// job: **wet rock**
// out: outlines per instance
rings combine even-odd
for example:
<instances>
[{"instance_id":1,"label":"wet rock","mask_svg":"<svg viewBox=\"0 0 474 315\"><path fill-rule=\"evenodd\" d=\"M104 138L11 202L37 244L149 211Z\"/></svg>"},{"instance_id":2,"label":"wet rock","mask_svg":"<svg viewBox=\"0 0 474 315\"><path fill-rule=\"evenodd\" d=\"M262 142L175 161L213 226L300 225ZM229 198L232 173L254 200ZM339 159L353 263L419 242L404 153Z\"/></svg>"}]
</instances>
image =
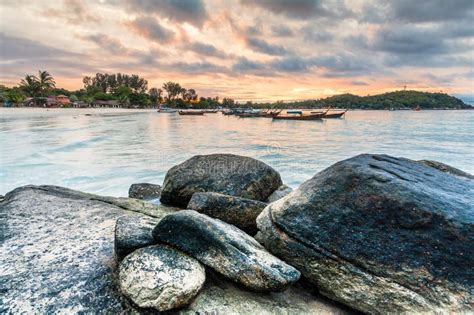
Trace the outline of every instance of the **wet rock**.
<instances>
[{"instance_id":1,"label":"wet rock","mask_svg":"<svg viewBox=\"0 0 474 315\"><path fill-rule=\"evenodd\" d=\"M129 198L133 198L145 200L151 200L160 198L161 194L161 187L162 186L148 183L135 183L137 184L132 184L129 189Z\"/></svg>"},{"instance_id":2,"label":"wet rock","mask_svg":"<svg viewBox=\"0 0 474 315\"><path fill-rule=\"evenodd\" d=\"M256 234L257 230L256 221L257 217L266 206L268 204L258 201L211 192L197 192L199 193L194 193L187 207L188 209L192 209L236 226L242 230L252 235Z\"/></svg>"},{"instance_id":3,"label":"wet rock","mask_svg":"<svg viewBox=\"0 0 474 315\"><path fill-rule=\"evenodd\" d=\"M474 249L473 243L474 237L474 181L450 175L411 160L383 155L361 155L338 163L319 173L285 198L270 204L256 220L260 231L256 238L273 253L299 269L305 277L314 283L324 295L367 313L408 312L472 312L473 265Z\"/></svg>"},{"instance_id":4,"label":"wet rock","mask_svg":"<svg viewBox=\"0 0 474 315\"><path fill-rule=\"evenodd\" d=\"M1 267L0 296L0 313L27 313L31 314L50 313L122 313L124 299L114 284L114 229L116 220L121 217L137 215L139 211L151 212L158 217L170 213L163 208L146 205L135 199L103 197L54 186L25 186L16 189L6 195L4 201L0 203L1 247L0 263Z\"/></svg>"},{"instance_id":5,"label":"wet rock","mask_svg":"<svg viewBox=\"0 0 474 315\"><path fill-rule=\"evenodd\" d=\"M144 308L153 308L159 311L164 311L181 307L189 303L193 297L195 297L205 282L205 269L199 262L175 249L161 245L156 245L139 249L126 257L121 263L119 269L119 282L122 293L133 301L138 306Z\"/></svg>"},{"instance_id":6,"label":"wet rock","mask_svg":"<svg viewBox=\"0 0 474 315\"><path fill-rule=\"evenodd\" d=\"M266 202L270 203L280 199L286 196L292 192L293 190L292 188L286 185L282 185L270 195L266 201Z\"/></svg>"},{"instance_id":7,"label":"wet rock","mask_svg":"<svg viewBox=\"0 0 474 315\"><path fill-rule=\"evenodd\" d=\"M444 172L454 175L464 177L471 179L474 179L474 175L468 173L461 170L440 162L431 160L419 160L418 162L437 169Z\"/></svg>"},{"instance_id":8,"label":"wet rock","mask_svg":"<svg viewBox=\"0 0 474 315\"><path fill-rule=\"evenodd\" d=\"M211 218L192 210L183 210L167 216L161 220L152 232L155 240L175 247L194 257L200 261L228 278L241 284L250 289L258 291L282 291L298 280L300 275L297 270L270 254L254 239L247 234L235 227L220 220Z\"/></svg>"},{"instance_id":9,"label":"wet rock","mask_svg":"<svg viewBox=\"0 0 474 315\"><path fill-rule=\"evenodd\" d=\"M121 260L127 255L131 253L135 250L144 247L155 244L155 242L151 233L153 229L158 223L159 219L143 215L136 215L130 216L126 215L117 219L115 227L114 249L118 259Z\"/></svg>"},{"instance_id":10,"label":"wet rock","mask_svg":"<svg viewBox=\"0 0 474 315\"><path fill-rule=\"evenodd\" d=\"M167 173L164 182L161 197L161 202L182 207L186 207L194 192L216 192L229 195L262 201L266 200L270 196L272 192L282 185L281 179L279 173L263 162L247 157L229 154L214 154L210 155L198 155L170 169Z\"/></svg>"}]
</instances>

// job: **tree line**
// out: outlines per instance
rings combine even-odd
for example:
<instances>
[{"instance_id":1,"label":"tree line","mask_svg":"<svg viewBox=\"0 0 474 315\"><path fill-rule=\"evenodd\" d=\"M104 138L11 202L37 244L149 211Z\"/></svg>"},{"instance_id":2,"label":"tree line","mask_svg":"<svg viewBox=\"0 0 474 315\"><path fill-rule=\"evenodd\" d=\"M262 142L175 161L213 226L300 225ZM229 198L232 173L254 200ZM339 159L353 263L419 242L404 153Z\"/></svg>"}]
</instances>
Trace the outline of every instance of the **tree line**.
<instances>
[{"instance_id":1,"label":"tree line","mask_svg":"<svg viewBox=\"0 0 474 315\"><path fill-rule=\"evenodd\" d=\"M115 101L123 107L134 107L147 108L161 106L181 108L213 108L224 106L231 108L237 105L233 99L225 98L221 101L216 97L199 97L195 89L188 89L175 82L170 81L163 84L161 88L153 87L148 90L148 81L136 74L121 74L97 73L93 76L86 76L82 79L84 88L75 91L71 91L56 87L56 83L52 75L46 71L38 71L38 75L27 74L16 87L9 88L0 84L0 101L13 103L18 105L23 103L27 98L31 98L33 106L44 106L49 95L67 95L72 102L81 102L92 107L98 101Z\"/></svg>"}]
</instances>

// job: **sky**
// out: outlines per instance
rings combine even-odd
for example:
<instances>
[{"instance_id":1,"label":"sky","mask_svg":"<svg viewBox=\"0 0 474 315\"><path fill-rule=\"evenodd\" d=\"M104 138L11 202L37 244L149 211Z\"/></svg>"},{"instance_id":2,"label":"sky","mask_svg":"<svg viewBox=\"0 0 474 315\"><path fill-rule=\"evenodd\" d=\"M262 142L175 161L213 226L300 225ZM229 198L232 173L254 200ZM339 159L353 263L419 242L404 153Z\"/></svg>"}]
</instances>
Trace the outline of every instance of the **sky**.
<instances>
[{"instance_id":1,"label":"sky","mask_svg":"<svg viewBox=\"0 0 474 315\"><path fill-rule=\"evenodd\" d=\"M147 79L149 88L160 87L165 81L176 81L186 88L193 88L202 96L232 97L237 100L267 101L312 99L345 93L364 95L381 93L405 88L436 92L441 91L470 99L474 93L474 0L436 0L424 1L402 0L385 1L371 0L258 0L163 0L159 1L143 0L0 0L0 84L15 86L25 74L46 70L54 76L58 87L78 89L83 87L82 78L100 72L137 74Z\"/></svg>"}]
</instances>

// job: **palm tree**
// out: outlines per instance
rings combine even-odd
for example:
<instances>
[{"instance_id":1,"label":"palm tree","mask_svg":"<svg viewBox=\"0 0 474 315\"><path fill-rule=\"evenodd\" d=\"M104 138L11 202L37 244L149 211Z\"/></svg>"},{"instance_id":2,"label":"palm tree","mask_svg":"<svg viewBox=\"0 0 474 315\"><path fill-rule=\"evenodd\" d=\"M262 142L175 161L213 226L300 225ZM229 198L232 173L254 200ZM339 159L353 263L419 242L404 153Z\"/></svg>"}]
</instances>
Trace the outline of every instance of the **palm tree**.
<instances>
[{"instance_id":1,"label":"palm tree","mask_svg":"<svg viewBox=\"0 0 474 315\"><path fill-rule=\"evenodd\" d=\"M38 73L38 82L40 87L40 91L43 96L44 96L44 93L51 89L55 88L55 81L53 77L47 71L43 71L39 70Z\"/></svg>"},{"instance_id":2,"label":"palm tree","mask_svg":"<svg viewBox=\"0 0 474 315\"><path fill-rule=\"evenodd\" d=\"M26 92L26 94L33 98L33 100L36 106L36 99L39 95L41 91L41 88L37 77L33 75L26 75L24 79L22 79L20 83L20 87Z\"/></svg>"}]
</instances>

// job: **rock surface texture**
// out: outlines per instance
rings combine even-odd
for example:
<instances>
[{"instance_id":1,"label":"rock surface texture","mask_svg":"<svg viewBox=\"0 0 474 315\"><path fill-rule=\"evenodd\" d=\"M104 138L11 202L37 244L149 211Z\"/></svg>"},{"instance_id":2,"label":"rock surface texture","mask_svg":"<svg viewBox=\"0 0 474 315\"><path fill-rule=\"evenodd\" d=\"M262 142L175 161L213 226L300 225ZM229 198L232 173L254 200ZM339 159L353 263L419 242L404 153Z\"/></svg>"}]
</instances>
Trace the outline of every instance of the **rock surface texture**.
<instances>
[{"instance_id":1,"label":"rock surface texture","mask_svg":"<svg viewBox=\"0 0 474 315\"><path fill-rule=\"evenodd\" d=\"M237 197L211 192L193 193L192 198L188 204L187 209L195 210L211 217L216 218L231 224L248 233L254 235L257 233L256 218L267 205L266 203L249 199Z\"/></svg>"},{"instance_id":2,"label":"rock surface texture","mask_svg":"<svg viewBox=\"0 0 474 315\"><path fill-rule=\"evenodd\" d=\"M162 211L165 207L154 207L132 199L122 198L102 197L53 186L25 186L14 190L6 195L0 206L1 244L0 267L0 313L95 313L102 310L112 313L121 313L123 298L112 281L115 262L113 257L114 229L116 219L125 215L135 215L142 211L162 216L170 212Z\"/></svg>"},{"instance_id":3,"label":"rock surface texture","mask_svg":"<svg viewBox=\"0 0 474 315\"><path fill-rule=\"evenodd\" d=\"M205 281L205 269L198 261L175 249L162 245L156 245L138 249L126 257L121 263L119 269L119 278L120 288L123 294L132 300L138 306L144 308L153 308L159 311L164 311L181 307L189 303L191 299L195 297L202 287Z\"/></svg>"},{"instance_id":4,"label":"rock surface texture","mask_svg":"<svg viewBox=\"0 0 474 315\"><path fill-rule=\"evenodd\" d=\"M25 186L8 193L4 201L0 203L0 225L2 229L0 235L0 314L43 314L48 313L125 314L143 312L123 297L116 282L116 272L114 254L114 230L116 219L129 215L134 216L144 213L152 214L159 218L174 211L174 209L153 206L135 199L104 197L52 186ZM286 292L261 294L247 291L227 281L219 279L208 281L191 305L176 311L185 314L213 314L217 313L248 314L250 310L263 313L267 312L284 314L305 312L310 309L313 313L327 312L339 315L344 309L317 296L300 287L290 287Z\"/></svg>"},{"instance_id":5,"label":"rock surface texture","mask_svg":"<svg viewBox=\"0 0 474 315\"><path fill-rule=\"evenodd\" d=\"M137 249L155 244L152 234L152 229L159 223L159 219L144 215L140 215L126 215L117 219L115 227L114 244L114 248L118 259L121 260L127 255Z\"/></svg>"},{"instance_id":6,"label":"rock surface texture","mask_svg":"<svg viewBox=\"0 0 474 315\"><path fill-rule=\"evenodd\" d=\"M198 155L170 169L167 173L165 178L161 195L161 202L168 204L182 207L186 207L194 192L214 192L261 201L265 201L282 183L279 173L263 162L247 157L229 154L213 154L211 155Z\"/></svg>"},{"instance_id":7,"label":"rock surface texture","mask_svg":"<svg viewBox=\"0 0 474 315\"><path fill-rule=\"evenodd\" d=\"M461 170L440 162L431 160L420 160L418 162L437 169L444 172L454 175L464 177L471 179L474 179L474 175L468 173Z\"/></svg>"},{"instance_id":8,"label":"rock surface texture","mask_svg":"<svg viewBox=\"0 0 474 315\"><path fill-rule=\"evenodd\" d=\"M273 253L300 270L304 276L315 284L324 295L365 312L373 313L402 312L472 312L474 280L474 181L449 174L411 160L383 155L361 155L338 163L317 174L289 195L269 205L256 220L260 231L256 238Z\"/></svg>"},{"instance_id":9,"label":"rock surface texture","mask_svg":"<svg viewBox=\"0 0 474 315\"><path fill-rule=\"evenodd\" d=\"M230 279L241 284L250 289L257 291L282 291L298 280L300 275L299 271L272 255L254 239L242 231L231 225L217 219L211 218L192 210L184 210L164 217L152 232L155 240L175 247L190 255Z\"/></svg>"},{"instance_id":10,"label":"rock surface texture","mask_svg":"<svg viewBox=\"0 0 474 315\"><path fill-rule=\"evenodd\" d=\"M135 183L137 184L132 184L129 189L129 198L132 198L146 200L150 200L160 198L161 194L161 186L159 185L147 183Z\"/></svg>"},{"instance_id":11,"label":"rock surface texture","mask_svg":"<svg viewBox=\"0 0 474 315\"><path fill-rule=\"evenodd\" d=\"M294 190L290 187L286 185L282 185L276 190L267 198L266 202L270 203L278 200L284 197L293 191Z\"/></svg>"}]
</instances>

